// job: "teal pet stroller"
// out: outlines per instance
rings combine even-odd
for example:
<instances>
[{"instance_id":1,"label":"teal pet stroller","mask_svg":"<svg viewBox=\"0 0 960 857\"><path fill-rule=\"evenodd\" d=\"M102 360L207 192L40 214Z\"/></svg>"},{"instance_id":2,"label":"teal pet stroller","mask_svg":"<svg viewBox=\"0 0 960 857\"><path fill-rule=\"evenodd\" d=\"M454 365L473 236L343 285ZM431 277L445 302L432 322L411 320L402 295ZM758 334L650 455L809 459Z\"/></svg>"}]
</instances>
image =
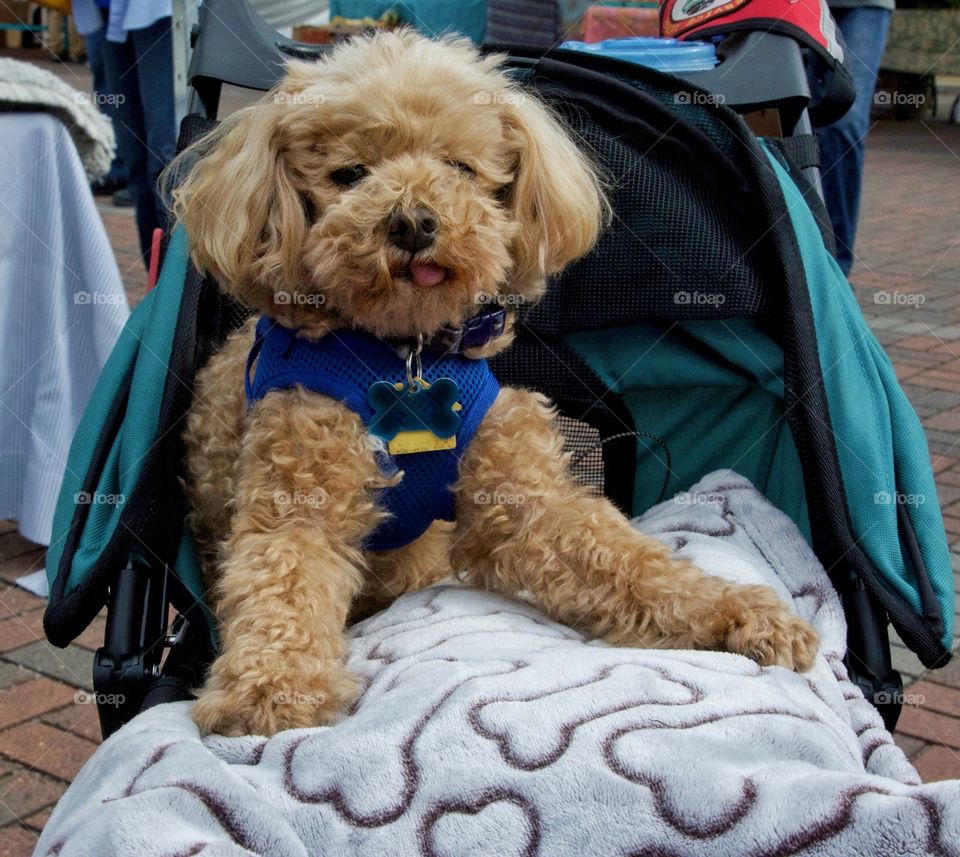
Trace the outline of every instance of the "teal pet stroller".
<instances>
[{"instance_id":1,"label":"teal pet stroller","mask_svg":"<svg viewBox=\"0 0 960 857\"><path fill-rule=\"evenodd\" d=\"M889 660L888 622L929 668L944 665L951 655L954 611L951 565L924 435L883 351L866 326L850 288L829 255L830 237L816 186L816 163L807 131L810 99L799 45L787 36L750 33L713 73L697 73L695 83L629 63L569 50L510 50L511 73L556 109L609 177L615 220L592 253L562 274L538 305L518 310L516 344L493 363L500 382L540 390L557 403L579 477L606 493L627 515L638 514L718 468L732 468L748 478L803 531L841 596L849 629L847 670L892 729L898 715L901 683ZM44 625L52 643L65 647L107 606L106 638L93 664L97 696L123 703L100 706L105 735L156 703L189 698L216 650L216 627L204 598L196 551L184 519L181 433L197 369L248 314L189 264L187 235L175 228L166 238L160 280L134 312L107 365L74 440L47 560L51 594ZM223 82L266 91L278 81L285 57L309 58L324 51L276 36L242 1L205 0L190 73L199 109L182 123L181 148L214 126ZM771 73L771 97L762 97L745 69L765 56L773 69L801 70L791 87ZM773 108L787 136L757 138L737 113ZM120 498L116 503L77 502L98 495Z\"/></svg>"}]
</instances>

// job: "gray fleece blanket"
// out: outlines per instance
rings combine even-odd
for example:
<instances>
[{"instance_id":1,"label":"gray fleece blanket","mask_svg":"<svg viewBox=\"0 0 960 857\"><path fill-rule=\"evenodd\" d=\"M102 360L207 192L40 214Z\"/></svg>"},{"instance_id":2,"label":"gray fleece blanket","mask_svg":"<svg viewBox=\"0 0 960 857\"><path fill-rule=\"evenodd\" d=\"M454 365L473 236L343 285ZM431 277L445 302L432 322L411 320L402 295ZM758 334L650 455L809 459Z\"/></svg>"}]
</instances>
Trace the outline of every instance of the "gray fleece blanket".
<instances>
[{"instance_id":1,"label":"gray fleece blanket","mask_svg":"<svg viewBox=\"0 0 960 857\"><path fill-rule=\"evenodd\" d=\"M552 622L530 604L447 585L406 596L352 630L349 663L367 686L355 709L336 726L283 733L273 738L199 738L186 703L158 707L138 717L99 748L61 800L37 845L38 855L271 855L351 855L457 857L748 855L960 855L960 781L920 785L917 775L843 669L845 621L828 578L793 524L736 473L717 472L636 523L716 575L773 587L822 634L822 651L813 670L804 676L725 653L618 649Z\"/></svg>"}]
</instances>

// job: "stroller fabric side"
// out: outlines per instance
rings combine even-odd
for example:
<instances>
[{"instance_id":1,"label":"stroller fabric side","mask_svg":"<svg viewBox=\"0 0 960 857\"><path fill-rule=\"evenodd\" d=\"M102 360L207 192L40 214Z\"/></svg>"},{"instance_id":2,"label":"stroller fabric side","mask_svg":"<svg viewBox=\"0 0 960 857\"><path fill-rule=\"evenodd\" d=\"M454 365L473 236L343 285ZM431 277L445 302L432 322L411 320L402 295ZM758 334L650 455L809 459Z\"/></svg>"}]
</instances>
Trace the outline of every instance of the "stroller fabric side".
<instances>
[{"instance_id":1,"label":"stroller fabric side","mask_svg":"<svg viewBox=\"0 0 960 857\"><path fill-rule=\"evenodd\" d=\"M118 571L132 561L167 564L197 602L203 604L199 571L192 542L184 527L184 511L178 483L180 418L174 404L189 401L192 378L177 368L192 352L195 343L185 346L182 326L185 294L198 284L188 273L187 237L182 228L173 232L166 250L163 269L157 283L134 310L99 379L73 441L55 515L52 541L46 558L51 597L44 618L45 631L53 644L65 646L92 621L106 601L107 591Z\"/></svg>"}]
</instances>

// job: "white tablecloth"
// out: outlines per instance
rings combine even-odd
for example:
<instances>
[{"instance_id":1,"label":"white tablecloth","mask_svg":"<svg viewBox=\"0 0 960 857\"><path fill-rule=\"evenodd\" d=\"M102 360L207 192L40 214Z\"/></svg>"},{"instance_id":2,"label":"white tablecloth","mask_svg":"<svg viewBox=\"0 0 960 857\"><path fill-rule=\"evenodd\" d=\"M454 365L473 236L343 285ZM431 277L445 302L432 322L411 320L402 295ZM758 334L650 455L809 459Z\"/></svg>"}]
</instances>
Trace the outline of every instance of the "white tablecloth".
<instances>
[{"instance_id":1,"label":"white tablecloth","mask_svg":"<svg viewBox=\"0 0 960 857\"><path fill-rule=\"evenodd\" d=\"M70 441L100 371L130 312L116 263L73 142L61 122L47 113L0 112L0 374L0 519L18 519L21 534L38 543L49 544L55 502L66 464Z\"/></svg>"}]
</instances>

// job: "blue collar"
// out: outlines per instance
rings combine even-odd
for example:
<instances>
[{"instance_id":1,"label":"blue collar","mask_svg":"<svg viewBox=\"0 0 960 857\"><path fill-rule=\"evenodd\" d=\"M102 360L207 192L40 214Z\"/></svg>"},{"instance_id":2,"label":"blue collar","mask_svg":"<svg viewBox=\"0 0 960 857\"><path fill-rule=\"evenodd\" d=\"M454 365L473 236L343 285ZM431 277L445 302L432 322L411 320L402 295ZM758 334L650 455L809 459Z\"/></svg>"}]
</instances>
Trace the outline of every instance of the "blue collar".
<instances>
[{"instance_id":1,"label":"blue collar","mask_svg":"<svg viewBox=\"0 0 960 857\"><path fill-rule=\"evenodd\" d=\"M485 310L468 319L459 326L442 328L429 340L424 343L424 347L429 350L440 351L446 354L462 354L465 350L482 347L505 333L507 329L508 309L501 307Z\"/></svg>"}]
</instances>

